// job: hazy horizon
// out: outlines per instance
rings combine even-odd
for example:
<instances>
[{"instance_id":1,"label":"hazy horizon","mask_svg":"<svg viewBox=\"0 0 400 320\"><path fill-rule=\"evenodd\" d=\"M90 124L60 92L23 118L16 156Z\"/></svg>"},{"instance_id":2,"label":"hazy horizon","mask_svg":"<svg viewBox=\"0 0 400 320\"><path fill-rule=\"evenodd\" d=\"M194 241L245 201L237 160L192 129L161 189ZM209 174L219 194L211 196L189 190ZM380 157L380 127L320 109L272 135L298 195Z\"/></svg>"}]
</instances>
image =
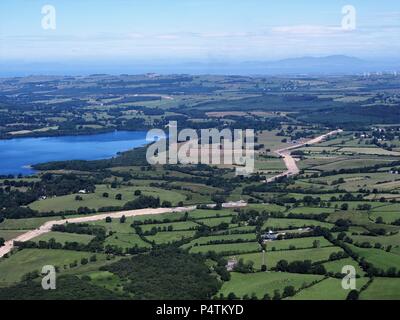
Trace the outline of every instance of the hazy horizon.
<instances>
[{"instance_id":1,"label":"hazy horizon","mask_svg":"<svg viewBox=\"0 0 400 320\"><path fill-rule=\"evenodd\" d=\"M141 1L107 0L66 1L58 0L45 1L41 0L4 0L0 4L0 76L10 75L45 74L129 73L158 72L176 73L194 70L188 64L204 64L195 68L194 73L219 73L229 66L228 73L253 73L258 70L242 69L245 62L274 62L290 58L344 55L374 62L377 71L389 69L396 65L400 51L400 3L389 0L355 0L350 3L340 0L324 2L314 0L300 1L281 1L251 0L244 2L224 0L172 0L168 1L156 0ZM363 72L362 67L350 72Z\"/></svg>"}]
</instances>

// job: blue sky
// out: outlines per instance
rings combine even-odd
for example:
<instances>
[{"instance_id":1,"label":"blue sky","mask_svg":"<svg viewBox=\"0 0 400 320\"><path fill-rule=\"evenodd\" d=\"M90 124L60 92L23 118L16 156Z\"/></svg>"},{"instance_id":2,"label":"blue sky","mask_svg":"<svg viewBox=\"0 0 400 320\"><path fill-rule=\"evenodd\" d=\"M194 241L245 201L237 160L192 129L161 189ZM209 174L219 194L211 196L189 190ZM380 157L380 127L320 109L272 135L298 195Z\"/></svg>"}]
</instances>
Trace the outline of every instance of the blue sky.
<instances>
[{"instance_id":1,"label":"blue sky","mask_svg":"<svg viewBox=\"0 0 400 320\"><path fill-rule=\"evenodd\" d=\"M203 60L272 60L300 56L321 56L335 54L343 54L366 58L394 58L400 55L400 1L396 0L317 0L150 0L0 0L0 60L37 61L87 59L130 59L145 60L158 59ZM353 32L341 29L342 7L350 4L356 8L357 25ZM51 4L56 8L56 30L42 30L42 5Z\"/></svg>"}]
</instances>

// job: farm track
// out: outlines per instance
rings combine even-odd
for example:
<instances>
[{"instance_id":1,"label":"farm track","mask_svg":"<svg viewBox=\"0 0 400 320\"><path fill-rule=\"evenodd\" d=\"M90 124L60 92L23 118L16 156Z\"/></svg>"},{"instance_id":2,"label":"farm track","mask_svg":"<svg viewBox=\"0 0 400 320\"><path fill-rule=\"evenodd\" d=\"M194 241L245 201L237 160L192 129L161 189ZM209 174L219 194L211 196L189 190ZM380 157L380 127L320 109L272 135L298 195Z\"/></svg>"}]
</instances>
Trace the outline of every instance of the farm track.
<instances>
[{"instance_id":1,"label":"farm track","mask_svg":"<svg viewBox=\"0 0 400 320\"><path fill-rule=\"evenodd\" d=\"M53 225L62 225L68 223L80 223L97 221L106 219L106 217L117 218L121 218L122 216L129 217L163 214L192 211L196 209L196 206L191 206L187 207L165 208L152 208L133 210L115 212L74 218L68 219L48 221L38 228L34 230L27 231L27 232L5 242L4 246L0 248L0 259L14 248L14 241L23 242L31 240L41 235L51 232ZM232 208L243 207L247 205L247 203L240 201L236 202L223 203L223 208ZM208 205L211 207L214 205Z\"/></svg>"}]
</instances>

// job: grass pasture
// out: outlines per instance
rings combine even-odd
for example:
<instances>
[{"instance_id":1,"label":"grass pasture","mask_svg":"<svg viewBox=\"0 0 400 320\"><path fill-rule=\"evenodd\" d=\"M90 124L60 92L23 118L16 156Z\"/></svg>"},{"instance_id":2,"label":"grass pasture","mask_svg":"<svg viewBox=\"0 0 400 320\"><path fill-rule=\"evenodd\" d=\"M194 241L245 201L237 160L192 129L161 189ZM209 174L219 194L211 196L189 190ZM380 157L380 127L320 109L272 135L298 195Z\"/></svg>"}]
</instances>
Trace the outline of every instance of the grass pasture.
<instances>
[{"instance_id":1,"label":"grass pasture","mask_svg":"<svg viewBox=\"0 0 400 320\"><path fill-rule=\"evenodd\" d=\"M59 266L62 270L64 265L68 265L74 261L78 261L78 266L81 259L84 258L88 258L93 254L88 252L82 252L66 250L26 249L25 249L13 254L10 258L0 260L0 286L8 286L21 280L22 276L29 272L36 271L34 270L41 271L42 267L46 265L50 265ZM101 254L96 254L98 260L105 260L105 255Z\"/></svg>"},{"instance_id":2,"label":"grass pasture","mask_svg":"<svg viewBox=\"0 0 400 320\"><path fill-rule=\"evenodd\" d=\"M171 243L182 240L183 239L192 238L195 233L195 231L172 231L170 232L159 232L155 235L147 236L145 237L150 241L154 241L155 244L164 244Z\"/></svg>"},{"instance_id":3,"label":"grass pasture","mask_svg":"<svg viewBox=\"0 0 400 320\"><path fill-rule=\"evenodd\" d=\"M265 256L268 269L275 267L278 261L282 260L286 260L289 262L300 260L300 261L309 260L313 262L326 261L329 257L331 253L344 251L338 247L322 247L324 248L303 249L297 250L275 251L268 252ZM258 253L241 254L236 256L237 259L243 259L244 262L253 261L255 270L260 270L262 262L262 252Z\"/></svg>"},{"instance_id":4,"label":"grass pasture","mask_svg":"<svg viewBox=\"0 0 400 320\"><path fill-rule=\"evenodd\" d=\"M184 245L183 248L186 248L191 247L196 245L203 245L208 243L212 241L235 241L241 239L239 240L255 241L257 236L253 233L249 233L247 234L238 234L220 235L216 235L205 237L201 237L193 240L189 243Z\"/></svg>"},{"instance_id":5,"label":"grass pasture","mask_svg":"<svg viewBox=\"0 0 400 320\"><path fill-rule=\"evenodd\" d=\"M13 239L24 233L26 231L18 230L1 230L0 228L0 238L2 238L6 241Z\"/></svg>"},{"instance_id":6,"label":"grass pasture","mask_svg":"<svg viewBox=\"0 0 400 320\"><path fill-rule=\"evenodd\" d=\"M342 288L341 281L343 280L332 278L327 278L320 282L302 290L288 300L345 300L349 292L349 291ZM368 282L368 278L361 278L356 280L356 286L358 290L364 285Z\"/></svg>"},{"instance_id":7,"label":"grass pasture","mask_svg":"<svg viewBox=\"0 0 400 320\"><path fill-rule=\"evenodd\" d=\"M40 241L48 241L51 239L55 239L56 242L64 244L67 242L76 242L84 244L88 244L94 237L95 236L84 234L76 234L61 232L56 232L52 231L52 232L47 233L33 239L33 241L37 243Z\"/></svg>"},{"instance_id":8,"label":"grass pasture","mask_svg":"<svg viewBox=\"0 0 400 320\"><path fill-rule=\"evenodd\" d=\"M202 253L213 252L211 251L221 254L228 254L232 252L242 253L243 252L252 252L260 250L260 246L258 242L245 242L241 243L223 244L208 245L194 246L190 249L190 253Z\"/></svg>"},{"instance_id":9,"label":"grass pasture","mask_svg":"<svg viewBox=\"0 0 400 320\"><path fill-rule=\"evenodd\" d=\"M320 247L329 247L333 245L323 237L307 237L305 238L299 238L284 240L282 240L266 242L267 251L282 250L289 250L291 247L297 249L302 249L313 248L313 245L314 241L318 241Z\"/></svg>"},{"instance_id":10,"label":"grass pasture","mask_svg":"<svg viewBox=\"0 0 400 320\"><path fill-rule=\"evenodd\" d=\"M250 297L253 293L261 300L266 293L272 298L275 290L279 290L281 294L286 286L292 286L297 290L304 286L312 284L314 282L319 281L324 277L316 275L309 275L275 272L258 272L249 274L231 273L231 280L224 283L220 291L225 297L232 293L233 293L238 297L242 297L247 294Z\"/></svg>"},{"instance_id":11,"label":"grass pasture","mask_svg":"<svg viewBox=\"0 0 400 320\"><path fill-rule=\"evenodd\" d=\"M400 256L396 254L379 249L374 249L360 248L353 245L349 245L353 251L357 253L361 257L365 258L366 261L371 263L377 268L381 269L385 271L392 267L398 268L400 264Z\"/></svg>"},{"instance_id":12,"label":"grass pasture","mask_svg":"<svg viewBox=\"0 0 400 320\"><path fill-rule=\"evenodd\" d=\"M142 240L139 235L135 234L116 233L106 238L105 242L104 243L105 246L110 245L119 247L123 249L127 249L132 248L136 246L140 248L151 248L151 244L148 243Z\"/></svg>"},{"instance_id":13,"label":"grass pasture","mask_svg":"<svg viewBox=\"0 0 400 320\"><path fill-rule=\"evenodd\" d=\"M359 275L363 275L364 273L360 266L359 266L357 261L356 261L351 258L347 258L343 259L327 262L323 264L326 269L328 272L337 273L341 273L343 268L343 267L348 265L352 266L356 269L356 273Z\"/></svg>"},{"instance_id":14,"label":"grass pasture","mask_svg":"<svg viewBox=\"0 0 400 320\"><path fill-rule=\"evenodd\" d=\"M362 292L360 296L360 300L400 300L400 293L399 289L400 285L400 278L375 278L365 291Z\"/></svg>"},{"instance_id":15,"label":"grass pasture","mask_svg":"<svg viewBox=\"0 0 400 320\"><path fill-rule=\"evenodd\" d=\"M83 200L79 201L75 200L76 194L54 197L43 200L38 200L30 204L29 207L40 212L51 212L49 211L59 212L67 210L76 210L80 207L87 207L91 209L98 209L102 207L115 206L122 206L127 202L135 199L139 196L134 195L135 190L141 190L143 195L159 197L161 201L169 201L175 205L179 202L186 199L185 195L176 191L172 191L159 188L147 187L124 186L119 188L111 188L106 185L97 185L94 193L86 194L79 194ZM117 194L122 194L122 200L116 200L115 198ZM108 193L110 197L103 197L103 193Z\"/></svg>"},{"instance_id":16,"label":"grass pasture","mask_svg":"<svg viewBox=\"0 0 400 320\"><path fill-rule=\"evenodd\" d=\"M296 228L302 228L315 226L319 226L324 227L329 229L333 227L333 225L329 223L317 221L316 220L298 219L294 219L270 218L263 224L263 229L268 230L268 228L279 229L284 230Z\"/></svg>"},{"instance_id":17,"label":"grass pasture","mask_svg":"<svg viewBox=\"0 0 400 320\"><path fill-rule=\"evenodd\" d=\"M162 229L163 231L167 231L169 227L173 229L171 231L193 230L200 226L198 224L192 221L183 221L181 222L166 223L158 224L149 224L141 225L140 227L142 230L144 232L152 230L154 228L158 229Z\"/></svg>"}]
</instances>

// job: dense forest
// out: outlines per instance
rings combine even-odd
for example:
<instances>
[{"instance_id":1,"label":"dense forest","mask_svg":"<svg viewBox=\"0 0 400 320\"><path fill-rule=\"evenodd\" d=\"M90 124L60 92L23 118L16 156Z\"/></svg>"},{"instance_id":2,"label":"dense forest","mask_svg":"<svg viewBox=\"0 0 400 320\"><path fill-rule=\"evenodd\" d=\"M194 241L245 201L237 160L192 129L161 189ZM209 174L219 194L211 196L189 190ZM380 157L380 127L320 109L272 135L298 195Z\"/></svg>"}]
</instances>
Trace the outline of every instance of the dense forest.
<instances>
[{"instance_id":1,"label":"dense forest","mask_svg":"<svg viewBox=\"0 0 400 320\"><path fill-rule=\"evenodd\" d=\"M119 277L130 280L124 286L124 290L132 294L135 299L155 299L164 300L177 299L181 300L202 299L209 299L219 290L220 284L215 275L211 274L205 260L202 256L189 254L173 247L154 250L147 254L142 254L130 259L125 259L101 269L117 274Z\"/></svg>"}]
</instances>

